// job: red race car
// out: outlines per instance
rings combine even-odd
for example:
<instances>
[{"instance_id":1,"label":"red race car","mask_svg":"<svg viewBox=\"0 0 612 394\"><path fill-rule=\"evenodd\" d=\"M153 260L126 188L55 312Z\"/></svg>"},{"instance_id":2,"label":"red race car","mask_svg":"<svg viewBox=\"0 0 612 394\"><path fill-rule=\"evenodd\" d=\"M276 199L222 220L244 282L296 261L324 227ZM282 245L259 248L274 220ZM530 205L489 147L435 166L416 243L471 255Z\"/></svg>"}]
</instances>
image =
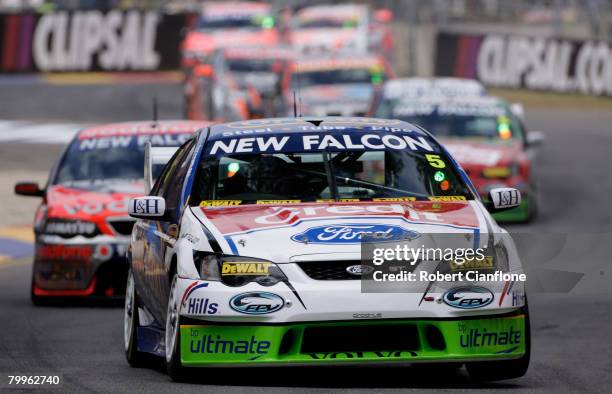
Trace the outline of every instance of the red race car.
<instances>
[{"instance_id":1,"label":"red race car","mask_svg":"<svg viewBox=\"0 0 612 394\"><path fill-rule=\"evenodd\" d=\"M242 1L229 1L227 2L207 2L203 4L201 13L181 44L182 64L184 68L192 68L200 62L203 56L211 54L215 49L236 46L276 46L280 42L276 19L271 5L266 3Z\"/></svg>"},{"instance_id":2,"label":"red race car","mask_svg":"<svg viewBox=\"0 0 612 394\"><path fill-rule=\"evenodd\" d=\"M208 56L187 75L184 92L185 98L186 118L191 119L213 119L217 121L230 121L277 116L283 109L283 102L280 93L280 79L288 63L294 56L294 52L291 48L283 47L258 47L250 46L219 49Z\"/></svg>"},{"instance_id":3,"label":"red race car","mask_svg":"<svg viewBox=\"0 0 612 394\"><path fill-rule=\"evenodd\" d=\"M510 187L518 189L523 197L521 203L518 207L502 212L494 214L495 219L506 222L522 222L534 219L537 215L539 198L536 171L537 146L543 142L543 133L534 131L527 132L520 116L515 113L510 105L501 99L489 96L448 96L436 94L432 96L404 95L400 97L383 100L375 112L376 116L406 121L421 126L439 138L466 172L482 197L486 199L490 190L501 187Z\"/></svg>"},{"instance_id":4,"label":"red race car","mask_svg":"<svg viewBox=\"0 0 612 394\"><path fill-rule=\"evenodd\" d=\"M318 52L350 51L363 53L368 52L374 52L390 59L394 46L393 38L389 23L393 17L392 12L386 9L372 11L368 5L358 4L336 4L332 5L315 5L302 8L295 12L292 19L289 37L291 42L296 49L305 53Z\"/></svg>"},{"instance_id":5,"label":"red race car","mask_svg":"<svg viewBox=\"0 0 612 394\"><path fill-rule=\"evenodd\" d=\"M207 126L209 122L181 121L162 121L158 122L131 122L91 127L80 131L74 138L51 170L47 186L42 189L36 183L24 182L15 185L15 194L42 197L42 202L36 211L34 223L35 241L35 254L31 285L31 296L33 304L40 304L51 298L100 296L105 297L121 296L124 291L127 272L126 251L134 221L127 214L127 203L131 197L144 194L144 155L146 145L176 147L191 137L194 132ZM150 174L153 179L156 174Z\"/></svg>"}]
</instances>

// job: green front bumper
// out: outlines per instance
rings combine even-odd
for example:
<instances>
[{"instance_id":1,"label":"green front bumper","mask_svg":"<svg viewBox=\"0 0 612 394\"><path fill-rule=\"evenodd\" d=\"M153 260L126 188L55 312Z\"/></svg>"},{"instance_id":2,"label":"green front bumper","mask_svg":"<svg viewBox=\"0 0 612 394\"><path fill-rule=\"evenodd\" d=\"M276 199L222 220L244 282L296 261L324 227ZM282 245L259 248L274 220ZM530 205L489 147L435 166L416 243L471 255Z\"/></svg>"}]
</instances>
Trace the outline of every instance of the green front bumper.
<instances>
[{"instance_id":1,"label":"green front bumper","mask_svg":"<svg viewBox=\"0 0 612 394\"><path fill-rule=\"evenodd\" d=\"M390 320L293 324L248 326L242 325L180 325L181 358L183 366L230 365L259 365L266 364L287 365L390 361L414 362L491 360L518 358L525 354L525 315L514 315L509 317L456 320ZM345 339L355 337L355 333L363 334L354 341ZM391 340L395 345L389 346L390 338L398 338Z\"/></svg>"}]
</instances>

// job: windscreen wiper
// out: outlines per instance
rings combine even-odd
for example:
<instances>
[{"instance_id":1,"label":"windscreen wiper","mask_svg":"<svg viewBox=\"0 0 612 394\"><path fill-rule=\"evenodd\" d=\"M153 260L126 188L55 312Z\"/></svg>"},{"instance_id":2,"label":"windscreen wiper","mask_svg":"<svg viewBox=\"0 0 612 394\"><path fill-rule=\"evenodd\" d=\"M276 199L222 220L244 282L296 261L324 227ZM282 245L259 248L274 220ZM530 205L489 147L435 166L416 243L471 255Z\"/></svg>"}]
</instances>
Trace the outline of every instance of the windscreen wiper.
<instances>
[{"instance_id":1,"label":"windscreen wiper","mask_svg":"<svg viewBox=\"0 0 612 394\"><path fill-rule=\"evenodd\" d=\"M333 165L329 157L329 151L322 151L322 154L325 168L328 182L332 198L336 201L338 201L338 191L336 181L336 177L333 170Z\"/></svg>"}]
</instances>

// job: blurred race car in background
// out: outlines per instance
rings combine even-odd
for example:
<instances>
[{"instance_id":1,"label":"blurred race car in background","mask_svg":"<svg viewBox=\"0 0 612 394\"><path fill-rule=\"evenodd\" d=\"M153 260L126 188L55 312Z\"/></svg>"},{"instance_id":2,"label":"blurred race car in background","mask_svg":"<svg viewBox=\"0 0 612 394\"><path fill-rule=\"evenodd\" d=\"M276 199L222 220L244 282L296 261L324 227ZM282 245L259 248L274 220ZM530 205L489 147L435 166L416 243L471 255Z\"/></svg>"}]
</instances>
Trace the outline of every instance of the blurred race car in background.
<instances>
[{"instance_id":1,"label":"blurred race car in background","mask_svg":"<svg viewBox=\"0 0 612 394\"><path fill-rule=\"evenodd\" d=\"M337 54L321 56L310 56L291 62L283 80L282 89L284 93L285 103L293 103L292 94L296 93L299 112L304 115L315 116L363 116L368 112L373 98L375 86L383 84L388 78L392 78L394 74L391 66L384 57L372 54ZM293 115L293 110L291 105L287 105L285 115Z\"/></svg>"},{"instance_id":2,"label":"blurred race car in background","mask_svg":"<svg viewBox=\"0 0 612 394\"><path fill-rule=\"evenodd\" d=\"M268 117L279 114L283 109L280 80L283 73L286 69L288 62L294 58L294 51L288 47L265 47L249 46L218 49L211 55L205 58L203 64L196 66L194 71L186 81L185 90L187 117L191 119L216 119L228 121L242 119ZM243 109L238 111L234 109L237 105L231 103L232 98L240 101L242 106L246 106L246 114Z\"/></svg>"},{"instance_id":3,"label":"blurred race car in background","mask_svg":"<svg viewBox=\"0 0 612 394\"><path fill-rule=\"evenodd\" d=\"M305 53L330 52L345 50L362 53L369 52L374 52L390 58L394 48L393 36L388 23L394 18L390 10L380 9L373 12L367 4L336 4L334 5L318 5L308 6L298 9L294 14L290 26L290 42L297 50Z\"/></svg>"},{"instance_id":4,"label":"blurred race car in background","mask_svg":"<svg viewBox=\"0 0 612 394\"><path fill-rule=\"evenodd\" d=\"M488 94L486 89L478 80L450 77L423 78L415 77L407 77L405 78L398 78L389 80L382 85L376 87L374 96L370 110L368 115L373 115L379 106L384 102L392 102L399 99L416 98L430 96L461 97L482 96Z\"/></svg>"},{"instance_id":5,"label":"blurred race car in background","mask_svg":"<svg viewBox=\"0 0 612 394\"><path fill-rule=\"evenodd\" d=\"M375 116L406 121L421 126L439 138L458 161L473 182L482 197L486 198L490 190L499 187L512 187L520 190L523 198L519 207L493 215L498 221L530 221L537 216L539 200L535 160L537 151L535 148L544 140L541 132L527 132L521 118L514 113L509 104L498 98L476 94L470 97L465 95L418 95L402 94L382 100L375 112ZM479 89L475 86L473 93L478 93Z\"/></svg>"},{"instance_id":6,"label":"blurred race car in background","mask_svg":"<svg viewBox=\"0 0 612 394\"><path fill-rule=\"evenodd\" d=\"M178 147L197 130L207 126L210 122L172 121L149 122L111 124L86 128L78 133L57 161L50 173L47 186L41 189L37 183L25 182L15 184L15 193L20 195L42 197L42 202L36 211L34 223L35 241L35 252L31 285L31 296L33 304L39 304L50 298L101 296L105 297L120 296L124 293L127 268L125 254L134 221L127 214L127 204L130 197L143 194L144 189L143 176L145 144L149 143L158 147ZM161 169L158 165L149 176L154 178Z\"/></svg>"},{"instance_id":7,"label":"blurred race car in background","mask_svg":"<svg viewBox=\"0 0 612 394\"><path fill-rule=\"evenodd\" d=\"M201 14L194 26L187 33L181 45L182 65L185 70L197 65L203 56L211 54L215 49L233 46L276 46L279 42L279 33L276 24L277 20L271 4L260 2L244 1L210 2L203 2Z\"/></svg>"}]
</instances>

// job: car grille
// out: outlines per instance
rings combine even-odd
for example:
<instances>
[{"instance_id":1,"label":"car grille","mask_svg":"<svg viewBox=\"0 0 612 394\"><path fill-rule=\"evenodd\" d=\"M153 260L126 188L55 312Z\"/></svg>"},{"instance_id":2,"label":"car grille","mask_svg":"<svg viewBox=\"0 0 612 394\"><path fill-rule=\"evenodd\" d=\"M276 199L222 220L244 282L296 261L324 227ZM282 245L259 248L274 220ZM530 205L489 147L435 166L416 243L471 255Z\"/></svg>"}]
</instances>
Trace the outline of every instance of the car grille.
<instances>
[{"instance_id":1,"label":"car grille","mask_svg":"<svg viewBox=\"0 0 612 394\"><path fill-rule=\"evenodd\" d=\"M114 221L109 221L109 224L111 228L112 228L114 232L120 235L131 235L132 229L134 225L135 221L133 220L112 220Z\"/></svg>"},{"instance_id":2,"label":"car grille","mask_svg":"<svg viewBox=\"0 0 612 394\"><path fill-rule=\"evenodd\" d=\"M360 280L362 276L349 274L347 271L347 267L357 265L361 265L361 261L349 260L344 261L317 261L297 262L298 266L311 278L317 280Z\"/></svg>"},{"instance_id":3,"label":"car grille","mask_svg":"<svg viewBox=\"0 0 612 394\"><path fill-rule=\"evenodd\" d=\"M297 262L297 264L311 279L320 280L349 280L372 279L371 273L360 275L351 274L347 271L347 267L363 265L360 260L339 260L337 261L311 261ZM387 261L384 267L375 268L370 263L369 266L375 269L382 269L383 272L394 273L402 271L413 272L421 261L416 264L412 265L404 261Z\"/></svg>"},{"instance_id":4,"label":"car grille","mask_svg":"<svg viewBox=\"0 0 612 394\"><path fill-rule=\"evenodd\" d=\"M417 327L413 325L404 325L378 324L376 325L352 326L306 327L304 331L301 349L301 353L334 352L355 352L401 351L411 351L418 350L420 342Z\"/></svg>"}]
</instances>

